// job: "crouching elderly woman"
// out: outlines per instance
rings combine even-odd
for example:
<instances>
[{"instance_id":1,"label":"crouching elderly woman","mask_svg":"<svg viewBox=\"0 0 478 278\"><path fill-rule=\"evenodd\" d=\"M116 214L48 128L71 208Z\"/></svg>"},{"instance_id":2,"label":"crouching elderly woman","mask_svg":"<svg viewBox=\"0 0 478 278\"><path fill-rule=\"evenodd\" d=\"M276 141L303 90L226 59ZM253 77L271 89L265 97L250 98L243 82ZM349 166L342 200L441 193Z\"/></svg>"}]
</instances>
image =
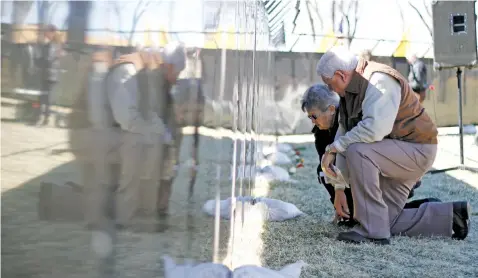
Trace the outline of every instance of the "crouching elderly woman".
<instances>
[{"instance_id":1,"label":"crouching elderly woman","mask_svg":"<svg viewBox=\"0 0 478 278\"><path fill-rule=\"evenodd\" d=\"M335 93L330 91L325 85L315 84L308 89L304 94L302 101L302 110L307 113L309 118L314 126L312 130L315 137L315 145L320 161L325 153L326 146L333 142L339 125L338 118L338 112L340 97ZM323 185L329 194L332 204L339 204L342 203L334 199L342 195L336 195L334 187L331 183L330 179L325 176L320 164L320 162L317 168L318 182ZM343 188L346 200L344 209L348 215L353 215L353 203L352 194L350 188ZM336 213L334 220L339 226L343 226L353 227L357 222L351 217L341 217Z\"/></svg>"}]
</instances>

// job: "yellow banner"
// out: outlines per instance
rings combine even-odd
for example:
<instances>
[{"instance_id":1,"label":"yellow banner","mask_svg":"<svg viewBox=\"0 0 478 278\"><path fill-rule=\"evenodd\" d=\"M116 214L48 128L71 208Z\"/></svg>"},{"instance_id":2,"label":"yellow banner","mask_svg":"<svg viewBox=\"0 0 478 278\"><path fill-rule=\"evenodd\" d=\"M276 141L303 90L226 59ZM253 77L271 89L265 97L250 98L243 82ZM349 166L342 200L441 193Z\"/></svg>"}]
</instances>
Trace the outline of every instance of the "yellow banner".
<instances>
[{"instance_id":1,"label":"yellow banner","mask_svg":"<svg viewBox=\"0 0 478 278\"><path fill-rule=\"evenodd\" d=\"M204 48L209 49L224 49L222 48L231 49L236 49L238 48L237 41L237 36L235 32L235 30L233 26L231 26L226 30L222 28L218 30L218 31L214 33L208 34L205 37Z\"/></svg>"},{"instance_id":2,"label":"yellow banner","mask_svg":"<svg viewBox=\"0 0 478 278\"><path fill-rule=\"evenodd\" d=\"M336 44L338 40L332 27L331 27L329 31L323 38L320 43L318 49L315 51L318 53L324 53L331 48Z\"/></svg>"},{"instance_id":3,"label":"yellow banner","mask_svg":"<svg viewBox=\"0 0 478 278\"><path fill-rule=\"evenodd\" d=\"M407 31L403 33L401 41L397 47L393 55L395 57L406 57L410 50L411 44L409 40L410 32L411 29L409 27Z\"/></svg>"}]
</instances>

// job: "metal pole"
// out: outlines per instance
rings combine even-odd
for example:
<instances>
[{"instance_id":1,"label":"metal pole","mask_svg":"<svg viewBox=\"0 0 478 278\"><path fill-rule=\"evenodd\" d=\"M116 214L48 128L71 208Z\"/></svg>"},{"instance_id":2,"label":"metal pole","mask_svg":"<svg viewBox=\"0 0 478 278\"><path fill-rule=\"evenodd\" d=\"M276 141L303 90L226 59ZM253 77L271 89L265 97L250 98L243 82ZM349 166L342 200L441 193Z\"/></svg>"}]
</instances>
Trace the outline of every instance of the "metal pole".
<instances>
[{"instance_id":1,"label":"metal pole","mask_svg":"<svg viewBox=\"0 0 478 278\"><path fill-rule=\"evenodd\" d=\"M458 120L459 124L460 148L460 163L463 167L464 163L464 159L463 140L463 120L462 111L463 107L462 100L462 92L461 75L462 71L460 67L458 67L456 72L457 76L458 92L459 95L458 100L459 101L458 110L459 116Z\"/></svg>"}]
</instances>

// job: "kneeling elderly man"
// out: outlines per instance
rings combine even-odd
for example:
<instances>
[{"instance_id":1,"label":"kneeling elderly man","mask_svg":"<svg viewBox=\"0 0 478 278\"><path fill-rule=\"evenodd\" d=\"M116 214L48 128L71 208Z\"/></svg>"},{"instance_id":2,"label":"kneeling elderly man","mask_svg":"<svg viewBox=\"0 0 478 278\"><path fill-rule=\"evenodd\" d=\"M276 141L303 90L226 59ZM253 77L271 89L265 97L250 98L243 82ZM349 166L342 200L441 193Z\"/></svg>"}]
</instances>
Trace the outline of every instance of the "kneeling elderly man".
<instances>
[{"instance_id":1,"label":"kneeling elderly man","mask_svg":"<svg viewBox=\"0 0 478 278\"><path fill-rule=\"evenodd\" d=\"M470 209L467 202L451 202L445 203L431 202L422 204L419 208L403 209L410 191L416 183L432 165L435 159L437 150L437 128L425 111L406 80L399 72L386 65L360 59L344 47L335 47L323 55L317 65L317 72L331 89L340 95L339 126L334 142L327 147L321 165L326 175L331 178L338 196L335 198L337 213L344 217L349 217L341 208L347 206L343 190L349 183L354 201L354 217L359 223L351 231L339 233L337 240L355 243L370 242L380 244L389 244L391 235L401 234L411 236L449 236L456 239L463 239L468 235ZM332 163L336 159L336 166L344 178L338 179Z\"/></svg>"}]
</instances>

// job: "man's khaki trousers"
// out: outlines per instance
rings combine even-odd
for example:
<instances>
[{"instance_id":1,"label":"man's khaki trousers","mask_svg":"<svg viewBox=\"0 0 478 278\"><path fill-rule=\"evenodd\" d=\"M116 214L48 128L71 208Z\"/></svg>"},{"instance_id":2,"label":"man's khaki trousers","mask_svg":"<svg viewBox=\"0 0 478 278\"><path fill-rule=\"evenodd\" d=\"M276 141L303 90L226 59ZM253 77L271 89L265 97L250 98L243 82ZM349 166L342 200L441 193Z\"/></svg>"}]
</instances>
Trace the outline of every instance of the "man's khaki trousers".
<instances>
[{"instance_id":1,"label":"man's khaki trousers","mask_svg":"<svg viewBox=\"0 0 478 278\"><path fill-rule=\"evenodd\" d=\"M409 194L414 185L431 167L436 157L437 145L431 144L419 144L389 139L385 139L379 142L369 143L356 143L349 146L345 153L338 154L336 164L350 184L354 201L354 217L360 224L352 229L367 238L388 238L392 235L425 236L452 236L452 230L453 208L452 203L425 203L416 209L403 209Z\"/></svg>"}]
</instances>

